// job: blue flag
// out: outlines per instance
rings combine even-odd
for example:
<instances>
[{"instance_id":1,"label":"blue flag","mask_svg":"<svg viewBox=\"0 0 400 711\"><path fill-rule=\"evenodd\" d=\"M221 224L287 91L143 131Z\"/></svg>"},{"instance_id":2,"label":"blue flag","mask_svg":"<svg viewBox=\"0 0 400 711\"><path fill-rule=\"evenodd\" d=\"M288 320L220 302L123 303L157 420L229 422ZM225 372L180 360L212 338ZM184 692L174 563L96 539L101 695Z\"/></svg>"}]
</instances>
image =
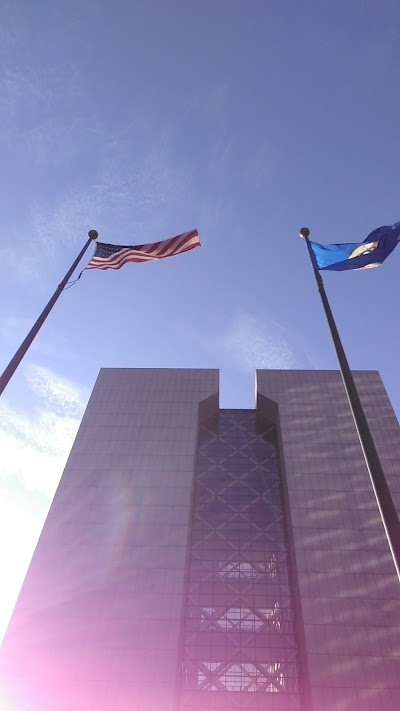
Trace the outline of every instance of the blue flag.
<instances>
[{"instance_id":1,"label":"blue flag","mask_svg":"<svg viewBox=\"0 0 400 711\"><path fill-rule=\"evenodd\" d=\"M391 226L382 226L376 229L361 243L330 244L325 245L309 241L314 268L318 270L332 270L336 271L347 270L358 270L380 266L383 262L395 248L400 238L400 221Z\"/></svg>"}]
</instances>

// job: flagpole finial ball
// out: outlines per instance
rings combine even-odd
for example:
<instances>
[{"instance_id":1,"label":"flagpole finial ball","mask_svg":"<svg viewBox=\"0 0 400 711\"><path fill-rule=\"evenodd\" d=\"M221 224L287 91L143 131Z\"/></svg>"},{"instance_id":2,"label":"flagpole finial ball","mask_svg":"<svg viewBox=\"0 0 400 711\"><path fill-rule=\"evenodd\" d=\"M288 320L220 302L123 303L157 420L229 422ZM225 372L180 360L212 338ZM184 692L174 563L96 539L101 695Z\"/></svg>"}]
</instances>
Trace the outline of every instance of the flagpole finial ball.
<instances>
[{"instance_id":1,"label":"flagpole finial ball","mask_svg":"<svg viewBox=\"0 0 400 711\"><path fill-rule=\"evenodd\" d=\"M97 231L93 229L94 230L90 230L88 233L89 238L93 240L97 239L98 235L98 233Z\"/></svg>"},{"instance_id":2,"label":"flagpole finial ball","mask_svg":"<svg viewBox=\"0 0 400 711\"><path fill-rule=\"evenodd\" d=\"M301 238L306 239L308 238L310 234L310 230L306 227L302 227L299 232L299 234Z\"/></svg>"}]
</instances>

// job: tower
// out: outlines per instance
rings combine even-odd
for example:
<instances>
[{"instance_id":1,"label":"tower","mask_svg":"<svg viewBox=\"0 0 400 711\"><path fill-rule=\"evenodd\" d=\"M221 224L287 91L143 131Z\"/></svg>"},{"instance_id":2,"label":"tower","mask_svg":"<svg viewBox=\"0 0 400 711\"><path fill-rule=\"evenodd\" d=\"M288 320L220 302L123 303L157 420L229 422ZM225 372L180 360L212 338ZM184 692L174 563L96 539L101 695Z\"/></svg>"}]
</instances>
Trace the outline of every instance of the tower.
<instances>
[{"instance_id":1,"label":"tower","mask_svg":"<svg viewBox=\"0 0 400 711\"><path fill-rule=\"evenodd\" d=\"M223 709L306 711L398 710L400 703L400 604L399 585L338 371L258 371L255 410L219 410L218 371L182 369L101 369L40 538L2 646L0 674L2 701L8 711L96 711L115 709L119 711L185 711ZM356 382L394 499L400 495L400 429L377 372L356 372Z\"/></svg>"}]
</instances>

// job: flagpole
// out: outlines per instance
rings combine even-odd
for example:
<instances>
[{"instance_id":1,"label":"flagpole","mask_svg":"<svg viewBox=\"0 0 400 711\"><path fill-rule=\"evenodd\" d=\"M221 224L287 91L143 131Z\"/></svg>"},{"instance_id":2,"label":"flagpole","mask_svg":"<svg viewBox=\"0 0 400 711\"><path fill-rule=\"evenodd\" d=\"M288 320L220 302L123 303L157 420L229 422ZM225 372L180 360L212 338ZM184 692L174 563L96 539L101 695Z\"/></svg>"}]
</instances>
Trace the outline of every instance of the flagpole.
<instances>
[{"instance_id":1,"label":"flagpole","mask_svg":"<svg viewBox=\"0 0 400 711\"><path fill-rule=\"evenodd\" d=\"M89 238L70 268L33 326L0 377L0 395L1 395L41 327L61 294L66 285L87 249L92 242L97 239L98 235L97 230L91 230L87 233Z\"/></svg>"},{"instance_id":2,"label":"flagpole","mask_svg":"<svg viewBox=\"0 0 400 711\"><path fill-rule=\"evenodd\" d=\"M300 230L300 235L306 242L315 277L336 353L345 389L367 467L395 565L397 574L400 581L400 522L369 427L348 362L325 291L321 275L314 265L309 237L309 229L305 227Z\"/></svg>"}]
</instances>

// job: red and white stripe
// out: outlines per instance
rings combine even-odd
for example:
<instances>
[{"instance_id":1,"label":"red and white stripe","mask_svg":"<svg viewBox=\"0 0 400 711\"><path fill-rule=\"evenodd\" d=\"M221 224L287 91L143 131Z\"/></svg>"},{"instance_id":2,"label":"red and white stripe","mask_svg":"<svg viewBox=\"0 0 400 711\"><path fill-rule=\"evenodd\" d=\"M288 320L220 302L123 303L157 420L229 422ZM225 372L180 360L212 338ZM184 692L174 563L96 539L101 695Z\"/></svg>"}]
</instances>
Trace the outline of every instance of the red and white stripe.
<instances>
[{"instance_id":1,"label":"red and white stripe","mask_svg":"<svg viewBox=\"0 0 400 711\"><path fill-rule=\"evenodd\" d=\"M104 258L94 256L86 267L86 269L118 269L128 262L142 262L160 259L176 255L194 248L200 246L200 242L197 230L192 230L167 240L138 246L132 246L122 247L119 251Z\"/></svg>"}]
</instances>

